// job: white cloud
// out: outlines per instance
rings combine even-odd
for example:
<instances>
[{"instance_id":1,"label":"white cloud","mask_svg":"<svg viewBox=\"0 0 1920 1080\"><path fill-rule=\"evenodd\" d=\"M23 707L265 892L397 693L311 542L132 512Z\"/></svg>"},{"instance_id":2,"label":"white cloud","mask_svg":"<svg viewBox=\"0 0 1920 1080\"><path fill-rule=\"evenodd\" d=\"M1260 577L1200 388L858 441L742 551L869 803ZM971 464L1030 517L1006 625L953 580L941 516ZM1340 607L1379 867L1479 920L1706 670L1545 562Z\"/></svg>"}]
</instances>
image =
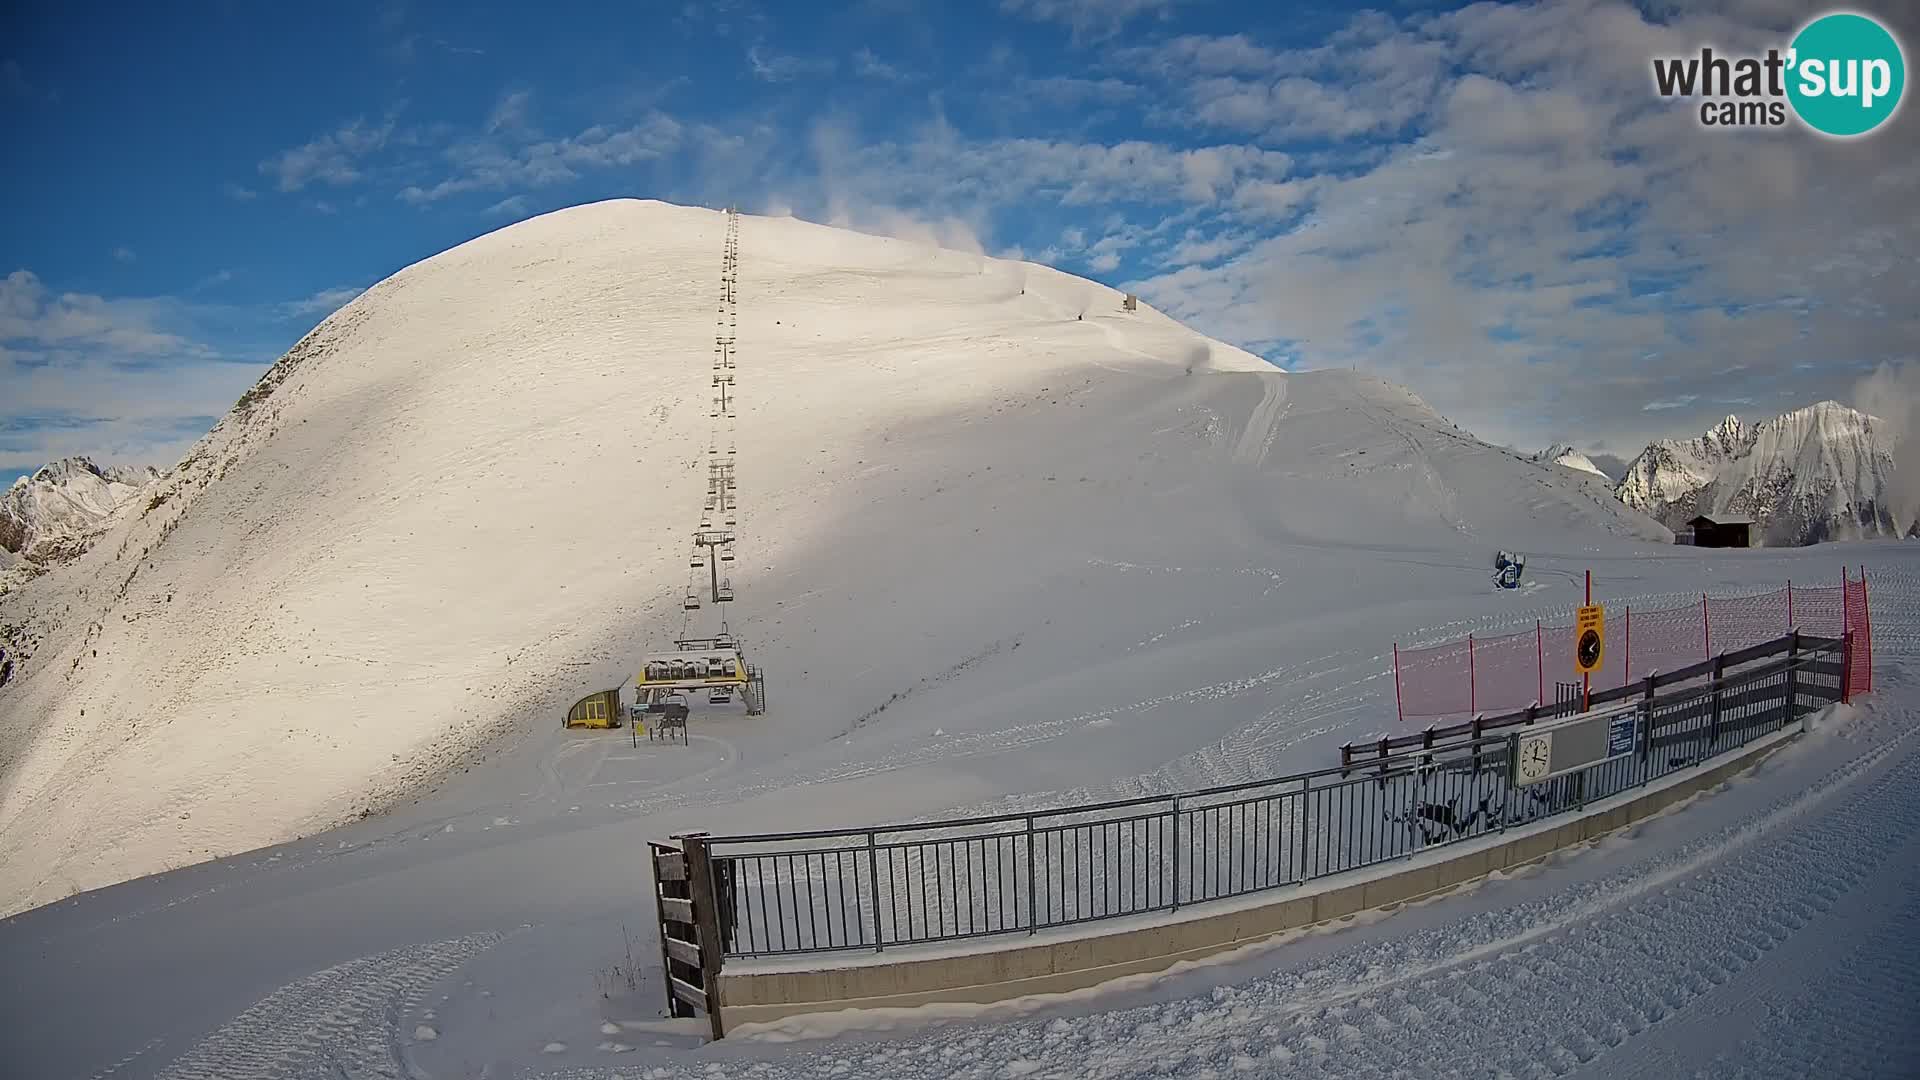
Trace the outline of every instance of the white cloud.
<instances>
[{"instance_id":1,"label":"white cloud","mask_svg":"<svg viewBox=\"0 0 1920 1080\"><path fill-rule=\"evenodd\" d=\"M868 48L862 47L853 55L853 69L855 74L861 77L891 82L904 81L908 76L897 67L882 60Z\"/></svg>"},{"instance_id":2,"label":"white cloud","mask_svg":"<svg viewBox=\"0 0 1920 1080\"><path fill-rule=\"evenodd\" d=\"M1215 191L1219 209L1174 249L1171 271L1136 284L1145 299L1206 331L1244 343L1279 342L1306 367L1358 365L1409 384L1447 414L1484 436L1531 446L1571 435L1628 448L1718 419L1702 416L1736 389L1781 409L1840 394L1866 365L1912 353L1920 332L1920 271L1911 259L1920 229L1907 207L1920 200L1919 129L1910 124L1849 145L1809 138L1800 132L1704 132L1689 113L1656 105L1648 88L1647 57L1715 42L1730 48L1762 47L1775 37L1767 25L1695 9L1668 25L1616 0L1556 5L1479 4L1447 15L1396 20L1365 14L1321 48L1271 53L1247 38L1182 38L1133 56L1131 70L1166 81L1160 94L1205 123L1272 139L1411 134L1335 156L1302 149L1288 170L1236 170L1229 181L1197 174L1187 199ZM1211 240L1250 231L1265 235L1215 266Z\"/></svg>"},{"instance_id":3,"label":"white cloud","mask_svg":"<svg viewBox=\"0 0 1920 1080\"><path fill-rule=\"evenodd\" d=\"M531 91L522 88L503 95L490 114L486 130L490 134L506 131L520 131L528 126Z\"/></svg>"},{"instance_id":4,"label":"white cloud","mask_svg":"<svg viewBox=\"0 0 1920 1080\"><path fill-rule=\"evenodd\" d=\"M181 303L166 298L112 299L92 294L56 293L30 271L16 270L0 281L0 387L0 469L31 468L69 454L88 453L107 461L170 463L257 376L258 368L225 362L214 350L173 328L185 319Z\"/></svg>"},{"instance_id":5,"label":"white cloud","mask_svg":"<svg viewBox=\"0 0 1920 1080\"><path fill-rule=\"evenodd\" d=\"M1214 262L1244 248L1250 240L1244 234L1211 234L1196 230L1189 230L1168 256L1167 261L1176 267Z\"/></svg>"},{"instance_id":6,"label":"white cloud","mask_svg":"<svg viewBox=\"0 0 1920 1080\"><path fill-rule=\"evenodd\" d=\"M0 344L15 347L101 350L135 358L206 354L205 348L158 327L160 312L156 301L112 301L96 295L71 293L53 294L33 272L18 269L0 281Z\"/></svg>"},{"instance_id":7,"label":"white cloud","mask_svg":"<svg viewBox=\"0 0 1920 1080\"><path fill-rule=\"evenodd\" d=\"M1091 270L1102 273L1109 272L1117 268L1120 262L1120 256L1113 252L1107 252L1095 256L1088 260L1088 265Z\"/></svg>"},{"instance_id":8,"label":"white cloud","mask_svg":"<svg viewBox=\"0 0 1920 1080\"><path fill-rule=\"evenodd\" d=\"M501 200L486 208L483 213L492 216L501 216L522 217L526 215L528 206L527 196L522 195L516 195Z\"/></svg>"},{"instance_id":9,"label":"white cloud","mask_svg":"<svg viewBox=\"0 0 1920 1080\"><path fill-rule=\"evenodd\" d=\"M399 199L419 206L468 191L494 191L517 187L541 187L576 179L582 171L629 165L659 158L682 145L683 127L665 114L654 113L641 122L621 129L598 124L570 137L519 144L495 138L475 138L454 143L443 155L452 165L454 174L430 187L411 185L398 192Z\"/></svg>"},{"instance_id":10,"label":"white cloud","mask_svg":"<svg viewBox=\"0 0 1920 1080\"><path fill-rule=\"evenodd\" d=\"M831 74L836 68L836 62L830 57L811 58L773 53L763 45L757 44L748 48L745 55L752 73L759 79L769 82L782 82L805 77Z\"/></svg>"},{"instance_id":11,"label":"white cloud","mask_svg":"<svg viewBox=\"0 0 1920 1080\"><path fill-rule=\"evenodd\" d=\"M1149 15L1167 18L1179 0L1001 0L1001 10L1037 21L1052 22L1068 26L1075 41L1100 41L1116 35L1136 18Z\"/></svg>"},{"instance_id":12,"label":"white cloud","mask_svg":"<svg viewBox=\"0 0 1920 1080\"><path fill-rule=\"evenodd\" d=\"M222 185L222 193L227 197L235 201L250 201L258 198L258 192L254 190L232 182L227 182Z\"/></svg>"},{"instance_id":13,"label":"white cloud","mask_svg":"<svg viewBox=\"0 0 1920 1080\"><path fill-rule=\"evenodd\" d=\"M1883 363L1870 375L1855 385L1851 397L1855 406L1884 422L1886 435L1893 440L1894 470L1891 480L1890 510L1899 524L1910 529L1920 517L1920 358L1897 363Z\"/></svg>"},{"instance_id":14,"label":"white cloud","mask_svg":"<svg viewBox=\"0 0 1920 1080\"><path fill-rule=\"evenodd\" d=\"M353 300L366 290L362 286L344 286L321 290L307 297L281 305L283 312L289 316L296 317L330 314Z\"/></svg>"},{"instance_id":15,"label":"white cloud","mask_svg":"<svg viewBox=\"0 0 1920 1080\"><path fill-rule=\"evenodd\" d=\"M358 181L363 176L357 164L361 159L384 148L394 133L395 123L391 118L378 125L370 125L361 117L332 132L322 135L299 147L284 151L260 163L260 172L274 179L279 190L286 192L298 191L315 182L343 186Z\"/></svg>"},{"instance_id":16,"label":"white cloud","mask_svg":"<svg viewBox=\"0 0 1920 1080\"><path fill-rule=\"evenodd\" d=\"M136 261L137 256L131 249L123 245L115 248L112 253L112 256L115 261L123 264L130 264Z\"/></svg>"}]
</instances>

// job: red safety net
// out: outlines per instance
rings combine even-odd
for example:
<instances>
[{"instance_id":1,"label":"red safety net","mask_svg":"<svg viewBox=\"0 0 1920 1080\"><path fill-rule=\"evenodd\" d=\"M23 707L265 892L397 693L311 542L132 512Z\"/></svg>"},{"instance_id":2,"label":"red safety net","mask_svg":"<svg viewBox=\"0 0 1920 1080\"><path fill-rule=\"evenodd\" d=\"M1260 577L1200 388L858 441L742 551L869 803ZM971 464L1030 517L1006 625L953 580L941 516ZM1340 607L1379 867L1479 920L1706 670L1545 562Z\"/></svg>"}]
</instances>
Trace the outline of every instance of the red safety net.
<instances>
[{"instance_id":1,"label":"red safety net","mask_svg":"<svg viewBox=\"0 0 1920 1080\"><path fill-rule=\"evenodd\" d=\"M1626 607L1608 612L1607 645L1601 666L1590 678L1593 688L1615 687L1660 672L1673 671L1783 636L1796 627L1810 636L1837 637L1851 630L1855 643L1848 669L1849 695L1871 689L1871 625L1864 571L1857 581L1848 576L1844 587L1789 587L1765 594L1718 598L1704 595L1692 604L1657 609ZM1574 630L1571 621L1510 635L1470 638L1418 649L1396 647L1396 688L1402 717L1438 717L1509 711L1554 701L1554 683L1580 680L1574 666Z\"/></svg>"},{"instance_id":2,"label":"red safety net","mask_svg":"<svg viewBox=\"0 0 1920 1080\"><path fill-rule=\"evenodd\" d=\"M1872 633L1867 581L1863 567L1858 581L1848 579L1844 588L1843 615L1845 628L1854 635L1854 646L1849 655L1847 671L1848 696L1872 690Z\"/></svg>"}]
</instances>

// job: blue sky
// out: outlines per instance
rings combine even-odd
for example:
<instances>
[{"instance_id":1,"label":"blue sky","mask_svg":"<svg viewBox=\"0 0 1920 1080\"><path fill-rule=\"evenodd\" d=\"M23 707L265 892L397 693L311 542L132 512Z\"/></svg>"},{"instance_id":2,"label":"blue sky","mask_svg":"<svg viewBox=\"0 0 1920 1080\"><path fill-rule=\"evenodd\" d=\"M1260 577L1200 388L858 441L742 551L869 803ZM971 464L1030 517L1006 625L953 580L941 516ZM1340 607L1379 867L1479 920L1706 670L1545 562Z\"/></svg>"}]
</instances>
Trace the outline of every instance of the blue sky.
<instances>
[{"instance_id":1,"label":"blue sky","mask_svg":"<svg viewBox=\"0 0 1920 1080\"><path fill-rule=\"evenodd\" d=\"M1482 437L1532 448L1557 439L1629 455L1650 437L1698 429L1733 410L1752 417L1851 392L1868 370L1913 356L1918 166L1913 109L1870 139L1839 145L1801 131L1705 134L1685 111L1651 100L1646 71L1654 51L1772 44L1818 9L1783 0L1631 5L1615 0L1528 4L1267 5L1188 0L1009 0L971 4L867 0L839 6L712 1L526 5L396 2L264 6L226 1L185 14L132 3L100 10L25 1L0 18L0 105L8 158L0 195L0 479L66 453L168 465L294 340L358 290L415 261L520 218L598 198L632 196L777 212L1043 261L1129 288L1191 324L1293 367L1356 366L1402 382Z\"/></svg>"}]
</instances>

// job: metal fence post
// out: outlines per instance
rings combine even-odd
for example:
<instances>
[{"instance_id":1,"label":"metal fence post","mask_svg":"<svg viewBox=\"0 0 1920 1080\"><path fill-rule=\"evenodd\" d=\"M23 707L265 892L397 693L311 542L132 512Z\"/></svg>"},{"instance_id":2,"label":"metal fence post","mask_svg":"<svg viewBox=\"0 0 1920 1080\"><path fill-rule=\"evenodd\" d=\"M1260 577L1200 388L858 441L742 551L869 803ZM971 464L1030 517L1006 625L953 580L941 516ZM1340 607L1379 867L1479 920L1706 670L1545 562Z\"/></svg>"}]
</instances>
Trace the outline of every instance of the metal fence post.
<instances>
[{"instance_id":1,"label":"metal fence post","mask_svg":"<svg viewBox=\"0 0 1920 1080\"><path fill-rule=\"evenodd\" d=\"M700 989L704 993L712 1037L717 1041L725 1036L721 1013L723 1006L717 977L722 967L722 948L718 923L713 871L707 844L709 833L693 832L674 836L682 842L687 871L690 896L699 943L703 984Z\"/></svg>"},{"instance_id":2,"label":"metal fence post","mask_svg":"<svg viewBox=\"0 0 1920 1080\"><path fill-rule=\"evenodd\" d=\"M1641 742L1640 755L1642 766L1642 782L1645 781L1653 733L1653 708L1656 689L1656 672L1648 672L1644 680L1644 691L1641 705L1643 734Z\"/></svg>"},{"instance_id":3,"label":"metal fence post","mask_svg":"<svg viewBox=\"0 0 1920 1080\"><path fill-rule=\"evenodd\" d=\"M880 893L878 888L876 835L869 830L866 834L869 871L869 886L872 897L872 924L876 953L884 949L881 927L880 908Z\"/></svg>"},{"instance_id":4,"label":"metal fence post","mask_svg":"<svg viewBox=\"0 0 1920 1080\"><path fill-rule=\"evenodd\" d=\"M1799 633L1797 629L1790 631L1788 638L1788 665L1786 671L1787 713L1782 726L1789 724L1799 717L1797 696L1798 690L1798 680L1797 676L1799 649Z\"/></svg>"},{"instance_id":5,"label":"metal fence post","mask_svg":"<svg viewBox=\"0 0 1920 1080\"><path fill-rule=\"evenodd\" d=\"M1300 808L1298 825L1300 866L1300 879L1303 883L1312 877L1308 863L1308 805L1310 793L1310 779L1303 776L1301 782Z\"/></svg>"},{"instance_id":6,"label":"metal fence post","mask_svg":"<svg viewBox=\"0 0 1920 1080\"><path fill-rule=\"evenodd\" d=\"M1027 897L1030 934L1036 934L1039 925L1036 901L1037 892L1035 875L1038 865L1035 857L1033 819L1031 815L1025 819L1025 843L1028 871Z\"/></svg>"},{"instance_id":7,"label":"metal fence post","mask_svg":"<svg viewBox=\"0 0 1920 1080\"><path fill-rule=\"evenodd\" d=\"M1850 703L1850 689L1851 685L1854 645L1854 635L1850 629L1842 629L1842 664L1840 696L1841 703Z\"/></svg>"},{"instance_id":8,"label":"metal fence post","mask_svg":"<svg viewBox=\"0 0 1920 1080\"><path fill-rule=\"evenodd\" d=\"M1173 796L1172 814L1172 829L1173 841L1171 853L1173 857L1172 874L1172 909L1177 910L1180 904L1182 849L1179 841L1181 812L1179 795Z\"/></svg>"},{"instance_id":9,"label":"metal fence post","mask_svg":"<svg viewBox=\"0 0 1920 1080\"><path fill-rule=\"evenodd\" d=\"M1725 657L1723 653L1714 658L1711 671L1710 716L1708 735L1708 753L1712 753L1717 744L1722 711L1722 682L1724 678L1724 669Z\"/></svg>"}]
</instances>

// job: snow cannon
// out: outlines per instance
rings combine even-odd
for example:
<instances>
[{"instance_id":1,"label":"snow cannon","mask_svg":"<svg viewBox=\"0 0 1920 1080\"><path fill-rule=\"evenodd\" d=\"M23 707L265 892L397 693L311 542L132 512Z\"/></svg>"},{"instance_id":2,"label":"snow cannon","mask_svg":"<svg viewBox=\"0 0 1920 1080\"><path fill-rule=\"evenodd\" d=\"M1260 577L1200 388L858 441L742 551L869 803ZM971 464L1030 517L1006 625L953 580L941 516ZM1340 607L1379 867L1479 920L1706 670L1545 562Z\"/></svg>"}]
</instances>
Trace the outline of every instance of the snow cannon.
<instances>
[{"instance_id":1,"label":"snow cannon","mask_svg":"<svg viewBox=\"0 0 1920 1080\"><path fill-rule=\"evenodd\" d=\"M1521 554L1499 551L1495 555L1493 580L1497 588L1510 589L1518 589L1525 564L1525 557Z\"/></svg>"}]
</instances>

